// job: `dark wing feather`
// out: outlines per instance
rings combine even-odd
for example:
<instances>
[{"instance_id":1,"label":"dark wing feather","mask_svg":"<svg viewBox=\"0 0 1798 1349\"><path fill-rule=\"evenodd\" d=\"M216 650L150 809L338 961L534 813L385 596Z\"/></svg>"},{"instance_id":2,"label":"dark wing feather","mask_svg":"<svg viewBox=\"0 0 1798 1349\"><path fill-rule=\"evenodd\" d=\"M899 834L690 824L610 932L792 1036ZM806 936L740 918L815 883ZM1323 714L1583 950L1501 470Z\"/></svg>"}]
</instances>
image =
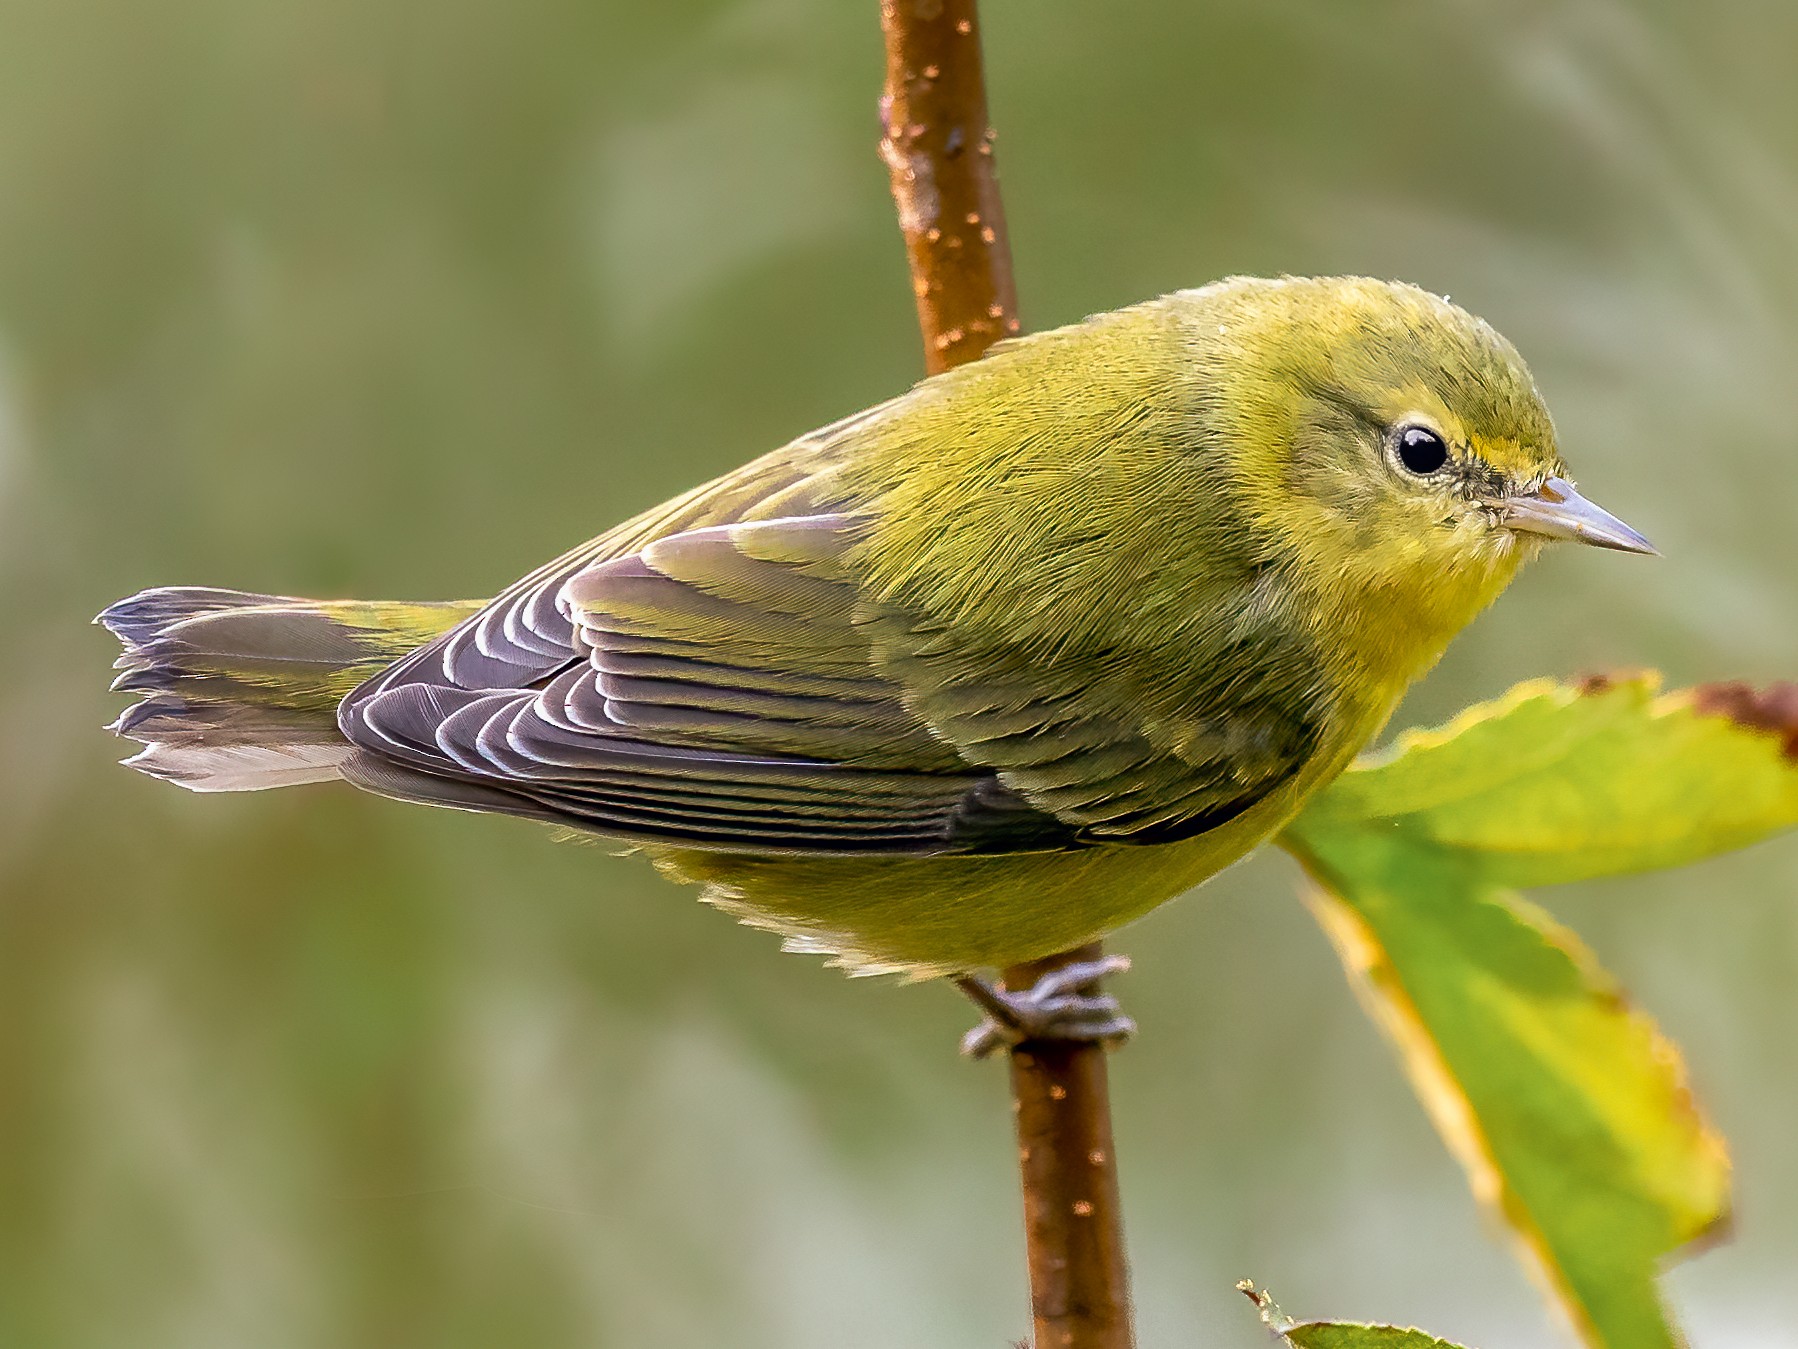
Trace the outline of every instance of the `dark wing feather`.
<instances>
[{"instance_id":1,"label":"dark wing feather","mask_svg":"<svg viewBox=\"0 0 1798 1349\"><path fill-rule=\"evenodd\" d=\"M956 748L966 762L991 771L1003 786L1068 825L1086 843L1163 843L1206 833L1251 808L1299 772L1320 748L1332 697L1318 653L1307 636L1244 593L1215 597L1179 643L1120 651L1028 652L938 626L888 607L867 623L880 666L907 690L907 705Z\"/></svg>"},{"instance_id":2,"label":"dark wing feather","mask_svg":"<svg viewBox=\"0 0 1798 1349\"><path fill-rule=\"evenodd\" d=\"M962 853L1036 851L1096 843L1166 841L1210 829L1259 800L1310 753L1306 737L1254 731L1255 698L1222 696L1176 727L1149 725L1120 689L1095 690L1108 671L1090 662L1058 668L1001 651L971 654L905 614L869 608L846 561L859 535L855 517L839 513L701 526L654 539L626 555L563 558L450 635L437 651L366 685L346 701L340 721L353 742L388 766L347 775L388 794L430 800L430 780L443 780L443 803L546 817L619 837L707 849L767 853Z\"/></svg>"},{"instance_id":3,"label":"dark wing feather","mask_svg":"<svg viewBox=\"0 0 1798 1349\"><path fill-rule=\"evenodd\" d=\"M342 722L356 744L418 774L515 794L533 815L546 808L567 822L630 838L757 851L918 852L1035 836L1038 846L1063 839L1067 831L968 766L904 708L901 690L871 670L867 642L851 622L856 594L838 566L853 533L845 516L703 528L664 539L636 553L580 569L563 585L558 604L571 633L568 655L536 678L504 688L466 688L430 679L440 668L489 674L492 666L465 663L469 650L485 661L505 659L464 631L451 635L443 662L420 661L406 678L374 681L347 701ZM401 784L415 798L428 789L410 777Z\"/></svg>"}]
</instances>

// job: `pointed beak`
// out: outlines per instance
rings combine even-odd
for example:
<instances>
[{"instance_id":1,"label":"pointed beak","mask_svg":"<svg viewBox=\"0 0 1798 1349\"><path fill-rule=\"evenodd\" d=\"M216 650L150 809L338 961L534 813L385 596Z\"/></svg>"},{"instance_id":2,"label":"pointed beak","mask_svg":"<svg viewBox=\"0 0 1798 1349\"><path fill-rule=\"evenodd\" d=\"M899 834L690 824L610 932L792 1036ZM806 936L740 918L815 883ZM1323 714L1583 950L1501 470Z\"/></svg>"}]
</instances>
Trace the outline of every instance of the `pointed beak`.
<instances>
[{"instance_id":1,"label":"pointed beak","mask_svg":"<svg viewBox=\"0 0 1798 1349\"><path fill-rule=\"evenodd\" d=\"M1554 539L1575 541L1603 548L1658 556L1658 550L1642 534L1579 494L1569 482L1557 477L1547 479L1533 492L1501 498L1490 503L1505 527Z\"/></svg>"}]
</instances>

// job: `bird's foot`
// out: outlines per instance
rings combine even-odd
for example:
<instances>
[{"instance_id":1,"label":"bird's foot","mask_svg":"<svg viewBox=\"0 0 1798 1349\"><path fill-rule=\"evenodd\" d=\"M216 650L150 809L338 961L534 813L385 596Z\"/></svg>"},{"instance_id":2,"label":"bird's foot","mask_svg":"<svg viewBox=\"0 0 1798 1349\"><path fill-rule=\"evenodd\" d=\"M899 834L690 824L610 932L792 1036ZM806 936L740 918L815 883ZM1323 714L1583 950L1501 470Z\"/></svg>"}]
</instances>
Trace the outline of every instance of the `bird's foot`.
<instances>
[{"instance_id":1,"label":"bird's foot","mask_svg":"<svg viewBox=\"0 0 1798 1349\"><path fill-rule=\"evenodd\" d=\"M1126 972L1131 966L1127 956L1114 955L1091 961L1073 962L1045 974L1027 989L1008 991L974 975L956 978L957 987L987 1014L985 1020L961 1039L962 1054L981 1059L997 1051L1032 1039L1120 1044L1135 1033L1135 1023L1123 1014L1116 998L1097 989L1099 979Z\"/></svg>"}]
</instances>

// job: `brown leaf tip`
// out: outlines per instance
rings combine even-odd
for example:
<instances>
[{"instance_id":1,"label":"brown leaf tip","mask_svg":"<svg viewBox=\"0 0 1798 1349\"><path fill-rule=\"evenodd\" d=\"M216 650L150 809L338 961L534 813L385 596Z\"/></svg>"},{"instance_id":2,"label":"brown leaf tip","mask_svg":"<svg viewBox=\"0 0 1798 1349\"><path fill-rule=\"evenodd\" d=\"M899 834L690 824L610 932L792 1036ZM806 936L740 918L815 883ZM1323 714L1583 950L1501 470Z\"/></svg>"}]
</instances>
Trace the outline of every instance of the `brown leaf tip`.
<instances>
[{"instance_id":1,"label":"brown leaf tip","mask_svg":"<svg viewBox=\"0 0 1798 1349\"><path fill-rule=\"evenodd\" d=\"M1780 681L1761 690L1741 680L1699 685L1693 689L1693 706L1700 714L1724 717L1748 729L1772 734L1780 738L1784 755L1798 763L1798 683Z\"/></svg>"},{"instance_id":2,"label":"brown leaf tip","mask_svg":"<svg viewBox=\"0 0 1798 1349\"><path fill-rule=\"evenodd\" d=\"M1625 668L1620 670L1588 672L1574 679L1571 686L1578 696L1594 696L1603 694L1626 685L1655 681L1657 677L1652 671L1638 668Z\"/></svg>"}]
</instances>

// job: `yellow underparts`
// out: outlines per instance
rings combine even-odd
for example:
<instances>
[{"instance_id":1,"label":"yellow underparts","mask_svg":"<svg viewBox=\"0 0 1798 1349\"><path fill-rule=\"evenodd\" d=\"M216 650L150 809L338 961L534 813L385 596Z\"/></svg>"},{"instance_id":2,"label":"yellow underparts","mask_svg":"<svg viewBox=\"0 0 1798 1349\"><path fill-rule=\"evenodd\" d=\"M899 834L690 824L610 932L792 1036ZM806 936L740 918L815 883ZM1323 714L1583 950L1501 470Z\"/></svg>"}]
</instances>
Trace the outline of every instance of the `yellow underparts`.
<instances>
[{"instance_id":1,"label":"yellow underparts","mask_svg":"<svg viewBox=\"0 0 1798 1349\"><path fill-rule=\"evenodd\" d=\"M1215 830L1182 842L1154 845L1100 845L1072 851L979 856L895 857L772 857L658 848L649 849L659 868L672 878L705 886L704 899L751 925L776 931L795 949L824 953L854 972L925 978L983 968L1001 968L1076 947L1130 922L1233 864L1285 823L1320 773L1308 775Z\"/></svg>"}]
</instances>

